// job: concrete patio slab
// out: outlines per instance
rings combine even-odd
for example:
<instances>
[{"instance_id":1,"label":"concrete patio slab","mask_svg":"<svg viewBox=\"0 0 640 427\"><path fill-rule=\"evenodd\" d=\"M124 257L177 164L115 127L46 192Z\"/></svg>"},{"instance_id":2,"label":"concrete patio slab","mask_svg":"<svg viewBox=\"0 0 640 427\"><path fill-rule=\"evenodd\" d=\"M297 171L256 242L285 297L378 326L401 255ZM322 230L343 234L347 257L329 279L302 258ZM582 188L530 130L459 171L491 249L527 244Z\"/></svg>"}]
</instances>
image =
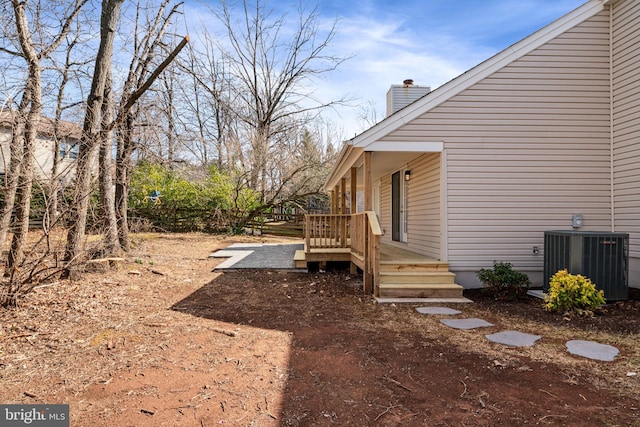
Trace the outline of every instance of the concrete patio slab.
<instances>
[{"instance_id":1,"label":"concrete patio slab","mask_svg":"<svg viewBox=\"0 0 640 427\"><path fill-rule=\"evenodd\" d=\"M285 270L306 271L306 269L296 269L294 259L296 250L302 249L304 247L303 243L285 244L266 244L236 243L213 253L209 257L230 258L214 268L214 271L221 270L246 269L266 269Z\"/></svg>"},{"instance_id":2,"label":"concrete patio slab","mask_svg":"<svg viewBox=\"0 0 640 427\"><path fill-rule=\"evenodd\" d=\"M239 251L241 250L220 250L213 253L208 257L213 258L229 258L214 268L219 270L231 268L235 264L246 257L252 254L254 252L250 250Z\"/></svg>"},{"instance_id":3,"label":"concrete patio slab","mask_svg":"<svg viewBox=\"0 0 640 427\"><path fill-rule=\"evenodd\" d=\"M495 325L482 319L476 318L468 318L464 319L442 319L440 322L452 328L468 330L468 329L472 329L484 327L490 327Z\"/></svg>"},{"instance_id":4,"label":"concrete patio slab","mask_svg":"<svg viewBox=\"0 0 640 427\"><path fill-rule=\"evenodd\" d=\"M536 341L543 337L540 336L516 331L508 330L509 331L504 331L493 334L486 335L486 338L493 342L509 346L520 347L529 347L534 345Z\"/></svg>"},{"instance_id":5,"label":"concrete patio slab","mask_svg":"<svg viewBox=\"0 0 640 427\"><path fill-rule=\"evenodd\" d=\"M437 315L435 314L450 315L456 315L462 313L461 311L453 309L446 307L419 307L415 310L422 314L432 314Z\"/></svg>"},{"instance_id":6,"label":"concrete patio slab","mask_svg":"<svg viewBox=\"0 0 640 427\"><path fill-rule=\"evenodd\" d=\"M618 349L612 346L591 341L581 340L571 340L566 343L566 347L571 354L577 355L591 359L603 361L613 361L619 353Z\"/></svg>"}]
</instances>

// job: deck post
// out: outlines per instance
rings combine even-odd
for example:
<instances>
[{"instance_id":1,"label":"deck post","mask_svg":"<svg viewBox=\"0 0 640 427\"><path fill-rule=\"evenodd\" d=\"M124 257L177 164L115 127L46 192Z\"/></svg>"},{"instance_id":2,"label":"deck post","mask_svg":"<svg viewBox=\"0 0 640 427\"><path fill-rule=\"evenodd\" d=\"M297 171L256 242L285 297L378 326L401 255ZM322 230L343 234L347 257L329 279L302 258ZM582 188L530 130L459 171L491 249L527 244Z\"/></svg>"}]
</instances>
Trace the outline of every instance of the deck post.
<instances>
[{"instance_id":1,"label":"deck post","mask_svg":"<svg viewBox=\"0 0 640 427\"><path fill-rule=\"evenodd\" d=\"M371 282L373 292L375 297L379 297L379 277L380 255L380 236L372 233L371 238L373 241L371 245L372 252L371 257L371 265L372 269L371 274Z\"/></svg>"},{"instance_id":2,"label":"deck post","mask_svg":"<svg viewBox=\"0 0 640 427\"><path fill-rule=\"evenodd\" d=\"M350 214L353 215L357 213L357 167L351 167L350 172ZM350 264L350 274L357 274L357 267L352 261Z\"/></svg>"},{"instance_id":3,"label":"deck post","mask_svg":"<svg viewBox=\"0 0 640 427\"><path fill-rule=\"evenodd\" d=\"M350 174L350 213L354 215L357 211L357 167L351 167Z\"/></svg>"},{"instance_id":4,"label":"deck post","mask_svg":"<svg viewBox=\"0 0 640 427\"><path fill-rule=\"evenodd\" d=\"M335 214L336 212L336 198L335 189L333 190L331 190L330 195L331 198L330 203L330 212L331 214Z\"/></svg>"},{"instance_id":5,"label":"deck post","mask_svg":"<svg viewBox=\"0 0 640 427\"><path fill-rule=\"evenodd\" d=\"M371 238L370 232L370 228L368 219L365 215L366 220L363 223L364 230L362 230L364 238L364 257L363 280L363 288L365 293L373 293L373 280L371 268L371 256L369 243Z\"/></svg>"},{"instance_id":6,"label":"deck post","mask_svg":"<svg viewBox=\"0 0 640 427\"><path fill-rule=\"evenodd\" d=\"M340 203L341 209L340 213L345 214L346 214L346 178L342 178L341 180L340 199Z\"/></svg>"},{"instance_id":7,"label":"deck post","mask_svg":"<svg viewBox=\"0 0 640 427\"><path fill-rule=\"evenodd\" d=\"M364 154L364 211L373 211L372 192L372 152L366 151Z\"/></svg>"},{"instance_id":8,"label":"deck post","mask_svg":"<svg viewBox=\"0 0 640 427\"><path fill-rule=\"evenodd\" d=\"M369 241L370 238L368 228L368 224L365 222L367 229L365 233L365 246L363 276L363 288L365 293L373 293L373 280L371 268Z\"/></svg>"},{"instance_id":9,"label":"deck post","mask_svg":"<svg viewBox=\"0 0 640 427\"><path fill-rule=\"evenodd\" d=\"M311 231L311 216L309 215L305 215L305 251L310 253L311 249L310 241Z\"/></svg>"}]
</instances>

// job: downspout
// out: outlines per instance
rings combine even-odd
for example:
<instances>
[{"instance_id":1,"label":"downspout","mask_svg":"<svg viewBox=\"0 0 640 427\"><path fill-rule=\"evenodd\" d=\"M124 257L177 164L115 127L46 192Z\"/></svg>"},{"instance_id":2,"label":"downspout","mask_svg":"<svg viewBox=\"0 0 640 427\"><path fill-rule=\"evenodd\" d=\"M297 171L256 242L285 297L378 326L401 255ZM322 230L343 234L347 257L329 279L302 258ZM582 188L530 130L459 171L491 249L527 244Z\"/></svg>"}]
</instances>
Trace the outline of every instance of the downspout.
<instances>
[{"instance_id":1,"label":"downspout","mask_svg":"<svg viewBox=\"0 0 640 427\"><path fill-rule=\"evenodd\" d=\"M609 123L610 131L610 187L611 231L615 233L615 189L614 180L615 176L614 171L614 94L613 71L613 64L614 60L613 55L613 5L612 1L609 5L609 54L610 56L609 61L610 67L609 71L610 87L610 119Z\"/></svg>"}]
</instances>

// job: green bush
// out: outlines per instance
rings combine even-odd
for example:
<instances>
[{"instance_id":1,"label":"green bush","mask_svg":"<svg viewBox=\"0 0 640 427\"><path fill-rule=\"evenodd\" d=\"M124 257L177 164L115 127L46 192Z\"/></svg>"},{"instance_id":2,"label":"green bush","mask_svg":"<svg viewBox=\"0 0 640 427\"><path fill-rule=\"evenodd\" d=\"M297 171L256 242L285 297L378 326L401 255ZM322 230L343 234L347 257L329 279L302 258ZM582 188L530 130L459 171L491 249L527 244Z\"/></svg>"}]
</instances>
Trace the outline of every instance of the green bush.
<instances>
[{"instance_id":1,"label":"green bush","mask_svg":"<svg viewBox=\"0 0 640 427\"><path fill-rule=\"evenodd\" d=\"M494 261L492 269L481 269L477 272L477 276L484 286L484 292L498 299L517 299L522 297L526 294L527 288L530 282L527 274L514 270L512 264L507 262L498 262Z\"/></svg>"},{"instance_id":2,"label":"green bush","mask_svg":"<svg viewBox=\"0 0 640 427\"><path fill-rule=\"evenodd\" d=\"M572 275L565 269L557 272L550 280L550 286L549 291L545 296L545 308L550 311L560 311L566 313L576 313L582 315L593 315L593 311L597 309L606 303L603 290L597 290L590 279L581 275Z\"/></svg>"},{"instance_id":3,"label":"green bush","mask_svg":"<svg viewBox=\"0 0 640 427\"><path fill-rule=\"evenodd\" d=\"M243 232L245 225L251 214L260 204L259 193L246 187L241 174L233 171L220 171L214 165L207 168L187 167L175 170L163 165L146 162L139 162L132 171L128 201L129 207L140 215L148 217L157 226L167 228L167 224L158 219L168 212L172 212L174 222L187 212L192 212L188 219L189 226L198 229L204 228L203 223L209 221L212 214L219 212L218 220L214 221L217 227L225 225L229 232L236 234Z\"/></svg>"}]
</instances>

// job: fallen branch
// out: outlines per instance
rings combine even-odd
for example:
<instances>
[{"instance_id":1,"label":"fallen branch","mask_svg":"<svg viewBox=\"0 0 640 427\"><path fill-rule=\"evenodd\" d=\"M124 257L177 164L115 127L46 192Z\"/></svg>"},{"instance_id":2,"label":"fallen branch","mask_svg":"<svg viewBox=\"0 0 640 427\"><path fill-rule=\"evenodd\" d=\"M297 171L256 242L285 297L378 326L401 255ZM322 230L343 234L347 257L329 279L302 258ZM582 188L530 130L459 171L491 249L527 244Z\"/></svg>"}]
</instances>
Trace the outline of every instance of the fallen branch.
<instances>
[{"instance_id":1,"label":"fallen branch","mask_svg":"<svg viewBox=\"0 0 640 427\"><path fill-rule=\"evenodd\" d=\"M216 328L211 329L215 332L219 333L232 337L236 337L237 335L238 334L234 331L230 331Z\"/></svg>"},{"instance_id":2,"label":"fallen branch","mask_svg":"<svg viewBox=\"0 0 640 427\"><path fill-rule=\"evenodd\" d=\"M478 399L479 403L483 409L486 408L486 405L482 399L482 396L479 396Z\"/></svg>"},{"instance_id":3,"label":"fallen branch","mask_svg":"<svg viewBox=\"0 0 640 427\"><path fill-rule=\"evenodd\" d=\"M377 416L374 421L378 421L379 417L380 418L387 413L391 411L390 410L394 408L395 406L392 405L392 406L387 407L384 411Z\"/></svg>"},{"instance_id":4,"label":"fallen branch","mask_svg":"<svg viewBox=\"0 0 640 427\"><path fill-rule=\"evenodd\" d=\"M58 281L56 282L54 282L45 284L37 285L32 288L33 290L41 288L49 287L57 285L61 283Z\"/></svg>"},{"instance_id":5,"label":"fallen branch","mask_svg":"<svg viewBox=\"0 0 640 427\"><path fill-rule=\"evenodd\" d=\"M464 385L464 389L463 393L459 396L462 397L467 393L467 386L465 382L461 380L459 381Z\"/></svg>"},{"instance_id":6,"label":"fallen branch","mask_svg":"<svg viewBox=\"0 0 640 427\"><path fill-rule=\"evenodd\" d=\"M87 263L92 263L111 262L124 262L125 260L124 258L116 257L109 257L105 258L93 259L87 261Z\"/></svg>"},{"instance_id":7,"label":"fallen branch","mask_svg":"<svg viewBox=\"0 0 640 427\"><path fill-rule=\"evenodd\" d=\"M393 379L385 376L384 378L402 388L408 391L413 393L414 391L411 389L405 386L401 383L396 380Z\"/></svg>"},{"instance_id":8,"label":"fallen branch","mask_svg":"<svg viewBox=\"0 0 640 427\"><path fill-rule=\"evenodd\" d=\"M8 336L0 337L0 340L12 339L17 338L33 336L38 335L43 335L50 334L52 333L44 332L32 332L28 333L24 333L12 335Z\"/></svg>"},{"instance_id":9,"label":"fallen branch","mask_svg":"<svg viewBox=\"0 0 640 427\"><path fill-rule=\"evenodd\" d=\"M564 418L568 417L568 415L546 415L540 418L539 417L538 423L542 421L547 418L555 417L559 417Z\"/></svg>"},{"instance_id":10,"label":"fallen branch","mask_svg":"<svg viewBox=\"0 0 640 427\"><path fill-rule=\"evenodd\" d=\"M552 397L556 399L558 399L558 397L551 393L542 389L539 389L539 391L540 391L547 394Z\"/></svg>"}]
</instances>

